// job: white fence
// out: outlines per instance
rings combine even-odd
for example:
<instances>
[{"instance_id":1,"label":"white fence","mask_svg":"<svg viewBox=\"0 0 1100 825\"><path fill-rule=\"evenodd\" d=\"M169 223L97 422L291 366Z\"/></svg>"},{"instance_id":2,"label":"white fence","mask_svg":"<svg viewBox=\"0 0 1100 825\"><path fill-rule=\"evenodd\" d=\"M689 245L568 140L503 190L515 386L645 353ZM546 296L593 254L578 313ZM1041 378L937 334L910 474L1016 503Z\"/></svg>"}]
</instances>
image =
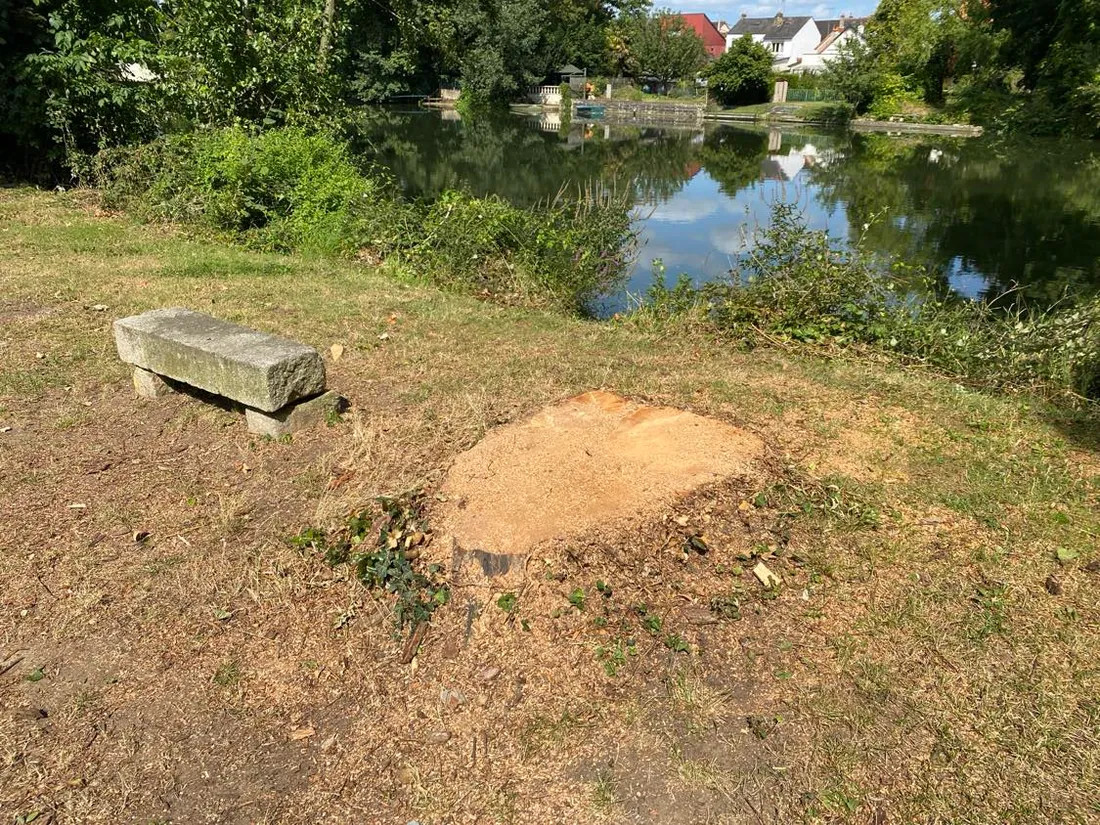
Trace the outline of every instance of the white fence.
<instances>
[{"instance_id":1,"label":"white fence","mask_svg":"<svg viewBox=\"0 0 1100 825\"><path fill-rule=\"evenodd\" d=\"M559 86L540 86L529 88L527 97L530 102L544 105L557 106L561 106L561 91Z\"/></svg>"}]
</instances>

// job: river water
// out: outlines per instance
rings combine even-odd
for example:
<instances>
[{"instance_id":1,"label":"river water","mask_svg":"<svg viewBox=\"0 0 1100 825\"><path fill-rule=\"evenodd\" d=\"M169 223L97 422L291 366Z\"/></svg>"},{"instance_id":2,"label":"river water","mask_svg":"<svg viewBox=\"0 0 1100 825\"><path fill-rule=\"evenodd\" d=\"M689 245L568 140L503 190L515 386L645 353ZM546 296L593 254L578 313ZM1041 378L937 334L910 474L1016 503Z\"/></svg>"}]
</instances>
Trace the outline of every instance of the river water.
<instances>
[{"instance_id":1,"label":"river water","mask_svg":"<svg viewBox=\"0 0 1100 825\"><path fill-rule=\"evenodd\" d=\"M755 230L765 225L775 202L797 202L808 225L849 241L857 238L872 255L893 256L936 272L943 288L971 298L996 297L1015 285L1022 288L1017 297L1038 305L1050 305L1065 296L1100 293L1100 144L1053 140L1010 143L990 137L895 136L847 131L712 124L699 128L623 126L575 122L563 130L555 118L513 116L465 123L453 112L383 109L367 114L360 142L363 151L391 170L408 196L430 198L449 188L499 195L519 205L531 204L597 181L632 198L642 244L625 288L599 302L600 314L623 310L653 282L653 259L661 260L670 280L683 272L698 283L727 273Z\"/></svg>"}]
</instances>

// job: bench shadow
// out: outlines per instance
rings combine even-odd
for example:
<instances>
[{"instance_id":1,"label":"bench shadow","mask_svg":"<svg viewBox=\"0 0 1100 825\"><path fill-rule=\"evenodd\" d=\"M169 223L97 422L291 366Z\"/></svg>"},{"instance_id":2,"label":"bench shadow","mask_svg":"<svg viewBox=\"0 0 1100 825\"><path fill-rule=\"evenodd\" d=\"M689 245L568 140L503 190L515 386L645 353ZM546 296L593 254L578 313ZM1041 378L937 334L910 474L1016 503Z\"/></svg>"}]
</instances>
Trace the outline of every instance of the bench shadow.
<instances>
[{"instance_id":1,"label":"bench shadow","mask_svg":"<svg viewBox=\"0 0 1100 825\"><path fill-rule=\"evenodd\" d=\"M161 380L177 393L219 408L225 411L242 415L246 412L245 405L228 398L199 388L174 379L160 376Z\"/></svg>"}]
</instances>

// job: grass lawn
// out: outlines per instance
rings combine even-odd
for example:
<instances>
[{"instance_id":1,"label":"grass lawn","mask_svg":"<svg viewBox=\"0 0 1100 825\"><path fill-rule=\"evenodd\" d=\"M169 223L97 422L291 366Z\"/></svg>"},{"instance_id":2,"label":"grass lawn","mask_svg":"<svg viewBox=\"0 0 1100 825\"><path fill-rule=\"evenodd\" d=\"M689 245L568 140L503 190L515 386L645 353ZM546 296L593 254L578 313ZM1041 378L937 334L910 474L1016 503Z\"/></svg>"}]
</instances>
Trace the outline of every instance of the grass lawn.
<instances>
[{"instance_id":1,"label":"grass lawn","mask_svg":"<svg viewBox=\"0 0 1100 825\"><path fill-rule=\"evenodd\" d=\"M744 350L679 327L643 328L629 320L599 323L498 306L428 288L394 271L317 258L262 254L97 212L93 196L0 189L0 809L9 821L73 823L161 822L686 823L830 822L1083 823L1100 819L1100 437L1092 424L1028 398L980 394L933 375L767 347ZM767 446L758 477L719 482L628 523L552 545L532 559L507 611L491 587L438 609L415 658L404 665L388 599L286 540L309 525L333 527L377 494L438 486L451 461L492 428L594 387L711 415L756 434ZM135 400L109 331L112 319L155 307L183 305L345 353L328 364L330 380L354 405L344 421L277 442L249 436L239 415L180 396ZM710 550L686 553L676 524L699 525ZM749 571L761 558L784 582L766 591ZM465 701L441 702L441 690L460 691Z\"/></svg>"}]
</instances>

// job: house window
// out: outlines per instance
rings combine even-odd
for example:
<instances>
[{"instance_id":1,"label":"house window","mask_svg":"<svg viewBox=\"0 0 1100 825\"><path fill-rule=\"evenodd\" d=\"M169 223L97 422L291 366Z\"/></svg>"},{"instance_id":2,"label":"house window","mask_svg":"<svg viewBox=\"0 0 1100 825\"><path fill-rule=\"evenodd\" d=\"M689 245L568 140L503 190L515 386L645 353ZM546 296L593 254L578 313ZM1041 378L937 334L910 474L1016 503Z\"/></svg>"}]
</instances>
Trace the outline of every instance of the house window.
<instances>
[{"instance_id":1,"label":"house window","mask_svg":"<svg viewBox=\"0 0 1100 825\"><path fill-rule=\"evenodd\" d=\"M771 42L771 49L774 53L778 54L782 52L782 42Z\"/></svg>"}]
</instances>

